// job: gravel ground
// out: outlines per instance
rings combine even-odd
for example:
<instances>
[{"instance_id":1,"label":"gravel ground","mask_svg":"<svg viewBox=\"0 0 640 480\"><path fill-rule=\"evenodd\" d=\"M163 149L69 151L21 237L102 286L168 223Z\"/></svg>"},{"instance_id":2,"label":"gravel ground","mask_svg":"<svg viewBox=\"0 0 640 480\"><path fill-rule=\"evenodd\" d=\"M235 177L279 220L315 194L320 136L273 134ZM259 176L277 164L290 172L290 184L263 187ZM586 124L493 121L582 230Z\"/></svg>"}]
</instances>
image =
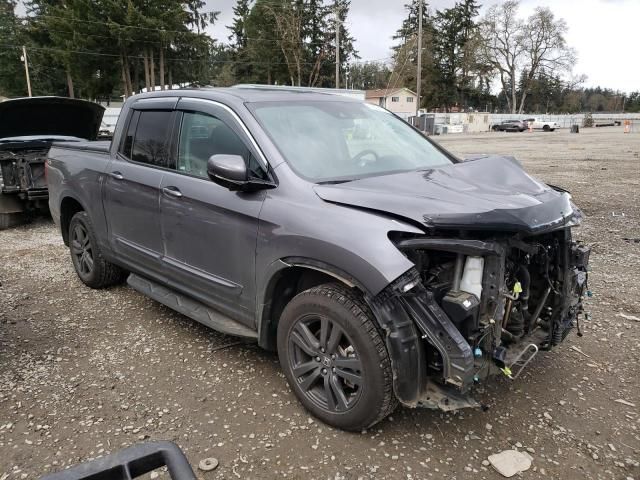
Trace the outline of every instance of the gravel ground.
<instances>
[{"instance_id":1,"label":"gravel ground","mask_svg":"<svg viewBox=\"0 0 640 480\"><path fill-rule=\"evenodd\" d=\"M195 467L202 458L215 457L221 462L215 471L197 474L202 478L407 478L488 479L501 478L486 462L487 455L511 448L527 451L535 460L523 478L640 479L640 242L640 135L624 135L618 130L597 129L572 135L566 132L449 136L435 139L456 153L499 153L516 155L529 171L548 182L568 188L588 217L578 237L594 245L590 286L595 295L587 303L593 317L581 339L572 334L559 349L539 355L517 382L498 379L482 388L477 397L490 408L449 413L399 408L390 418L361 434L344 433L316 422L297 402L279 368L276 356L207 329L123 286L97 292L83 286L74 273L69 256L55 227L47 220L0 233L0 480L34 478L150 438L177 441Z\"/></svg>"}]
</instances>

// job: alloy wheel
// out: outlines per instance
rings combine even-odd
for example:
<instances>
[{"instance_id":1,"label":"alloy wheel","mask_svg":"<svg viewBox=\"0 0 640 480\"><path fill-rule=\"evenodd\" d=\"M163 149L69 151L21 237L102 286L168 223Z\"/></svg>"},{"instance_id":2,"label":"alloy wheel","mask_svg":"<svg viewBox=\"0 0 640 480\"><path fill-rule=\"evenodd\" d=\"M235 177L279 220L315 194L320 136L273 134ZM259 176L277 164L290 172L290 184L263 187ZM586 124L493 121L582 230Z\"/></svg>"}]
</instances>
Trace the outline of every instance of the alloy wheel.
<instances>
[{"instance_id":1,"label":"alloy wheel","mask_svg":"<svg viewBox=\"0 0 640 480\"><path fill-rule=\"evenodd\" d=\"M311 401L321 408L333 413L347 411L355 405L360 397L364 383L362 363L354 344L341 326L326 316L316 315L309 315L298 319L294 325L289 338L289 361L295 380L302 391Z\"/></svg>"},{"instance_id":2,"label":"alloy wheel","mask_svg":"<svg viewBox=\"0 0 640 480\"><path fill-rule=\"evenodd\" d=\"M74 226L72 233L71 246L71 252L77 262L75 262L80 274L84 276L90 275L94 268L93 250L88 232L85 226L79 223Z\"/></svg>"}]
</instances>

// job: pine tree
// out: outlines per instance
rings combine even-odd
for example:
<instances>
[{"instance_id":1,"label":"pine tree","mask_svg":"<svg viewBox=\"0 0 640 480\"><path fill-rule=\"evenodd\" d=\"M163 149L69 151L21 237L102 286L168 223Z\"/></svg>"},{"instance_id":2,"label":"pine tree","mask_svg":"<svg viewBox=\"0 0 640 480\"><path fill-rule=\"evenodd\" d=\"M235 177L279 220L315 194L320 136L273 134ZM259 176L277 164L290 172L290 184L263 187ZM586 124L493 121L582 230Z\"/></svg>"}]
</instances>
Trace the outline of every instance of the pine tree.
<instances>
[{"instance_id":1,"label":"pine tree","mask_svg":"<svg viewBox=\"0 0 640 480\"><path fill-rule=\"evenodd\" d=\"M419 15L419 0L414 0L405 6L407 14L400 27L392 38L398 42L393 48L393 69L388 84L389 88L404 87L415 90L417 86L417 70ZM433 21L428 4L424 1L423 9L422 62L421 107L433 105L436 92L434 87L433 38Z\"/></svg>"},{"instance_id":2,"label":"pine tree","mask_svg":"<svg viewBox=\"0 0 640 480\"><path fill-rule=\"evenodd\" d=\"M0 93L1 96L13 96L22 95L26 96L27 89L23 66L20 60L21 52L20 46L21 40L20 26L15 13L16 2L13 0L0 0Z\"/></svg>"}]
</instances>

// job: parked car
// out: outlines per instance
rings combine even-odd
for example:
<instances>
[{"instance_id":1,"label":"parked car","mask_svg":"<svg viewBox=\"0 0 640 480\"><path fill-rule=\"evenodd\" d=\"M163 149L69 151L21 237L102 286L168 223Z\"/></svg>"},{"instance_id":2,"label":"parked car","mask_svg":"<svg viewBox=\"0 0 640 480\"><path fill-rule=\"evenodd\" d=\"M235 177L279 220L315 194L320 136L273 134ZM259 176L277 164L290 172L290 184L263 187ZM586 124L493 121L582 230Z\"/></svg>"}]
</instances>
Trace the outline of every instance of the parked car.
<instances>
[{"instance_id":1,"label":"parked car","mask_svg":"<svg viewBox=\"0 0 640 480\"><path fill-rule=\"evenodd\" d=\"M92 102L58 97L35 97L7 100L0 103L0 230L22 222L29 213L47 209L48 198L44 167L46 153L54 140L78 141L96 139L104 108Z\"/></svg>"},{"instance_id":2,"label":"parked car","mask_svg":"<svg viewBox=\"0 0 640 480\"><path fill-rule=\"evenodd\" d=\"M521 132L527 129L527 125L523 121L517 120L506 120L494 125L490 128L494 131Z\"/></svg>"},{"instance_id":3,"label":"parked car","mask_svg":"<svg viewBox=\"0 0 640 480\"><path fill-rule=\"evenodd\" d=\"M535 118L531 118L525 120L527 128L531 128L535 130L551 131L551 132L560 127L560 126L557 122L547 121Z\"/></svg>"},{"instance_id":4,"label":"parked car","mask_svg":"<svg viewBox=\"0 0 640 480\"><path fill-rule=\"evenodd\" d=\"M539 350L557 346L578 323L587 280L588 247L572 241L572 228L581 222L581 214L566 191L546 185L528 175L514 159L489 156L463 162L383 108L352 99L324 94L234 88L155 92L131 97L124 106L112 142L55 143L48 154L49 205L80 279L91 288L104 288L127 279L132 288L218 331L255 340L261 347L277 351L282 368L294 393L309 411L332 426L357 431L384 419L399 403L447 410L477 405L469 393L493 373L514 378Z\"/></svg>"}]
</instances>

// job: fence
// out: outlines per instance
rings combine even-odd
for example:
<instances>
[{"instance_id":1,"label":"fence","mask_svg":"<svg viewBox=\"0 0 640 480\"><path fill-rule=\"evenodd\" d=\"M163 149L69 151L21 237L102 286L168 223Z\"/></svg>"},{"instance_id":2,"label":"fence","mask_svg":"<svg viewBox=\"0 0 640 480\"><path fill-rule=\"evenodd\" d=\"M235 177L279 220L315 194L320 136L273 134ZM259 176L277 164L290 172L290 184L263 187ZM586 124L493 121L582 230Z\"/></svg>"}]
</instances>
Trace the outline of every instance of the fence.
<instances>
[{"instance_id":1,"label":"fence","mask_svg":"<svg viewBox=\"0 0 640 480\"><path fill-rule=\"evenodd\" d=\"M477 112L475 113L430 113L424 114L420 117L411 117L408 122L421 130L430 133L458 133L462 131L466 133L477 133L491 130L492 126L507 120L524 120L535 118L545 122L555 122L562 128L569 128L573 125L583 126L586 114L562 115L503 114L496 114ZM631 122L630 132L640 132L640 113L632 114L593 114L592 117L594 126L609 124L622 125L626 119ZM462 126L462 129L458 128L450 128L450 126Z\"/></svg>"}]
</instances>

